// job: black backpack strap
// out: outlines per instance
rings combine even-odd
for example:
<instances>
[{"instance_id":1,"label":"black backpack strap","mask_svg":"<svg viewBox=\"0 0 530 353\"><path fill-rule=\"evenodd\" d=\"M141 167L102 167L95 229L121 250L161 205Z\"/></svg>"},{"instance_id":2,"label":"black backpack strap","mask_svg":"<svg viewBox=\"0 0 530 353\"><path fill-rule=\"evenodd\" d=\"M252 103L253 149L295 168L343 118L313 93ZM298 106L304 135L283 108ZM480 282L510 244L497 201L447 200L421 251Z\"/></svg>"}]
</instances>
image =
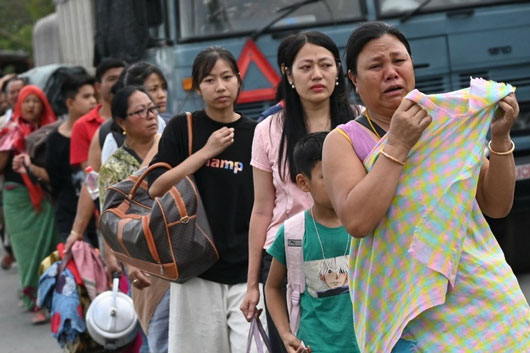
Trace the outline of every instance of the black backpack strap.
<instances>
[{"instance_id":1,"label":"black backpack strap","mask_svg":"<svg viewBox=\"0 0 530 353\"><path fill-rule=\"evenodd\" d=\"M117 147L121 147L124 143L125 137L121 132L115 130L119 129L112 119L111 119L106 121L100 126L99 133L99 140L100 148L103 149L103 146L106 138L108 134L112 134L117 144Z\"/></svg>"},{"instance_id":2,"label":"black backpack strap","mask_svg":"<svg viewBox=\"0 0 530 353\"><path fill-rule=\"evenodd\" d=\"M373 131L373 130L365 115L363 114L361 115L360 115L354 120L357 122L367 128L368 130ZM371 121L373 127L381 137L385 135L386 133L387 132L378 125L375 122Z\"/></svg>"},{"instance_id":3,"label":"black backpack strap","mask_svg":"<svg viewBox=\"0 0 530 353\"><path fill-rule=\"evenodd\" d=\"M111 132L112 120L113 119L110 119L106 121L100 126L99 133L99 144L101 149L103 149L104 142L107 135Z\"/></svg>"},{"instance_id":4,"label":"black backpack strap","mask_svg":"<svg viewBox=\"0 0 530 353\"><path fill-rule=\"evenodd\" d=\"M120 147L124 144L125 138L125 137L123 134L116 131L111 130L111 132L116 142L118 147Z\"/></svg>"}]
</instances>

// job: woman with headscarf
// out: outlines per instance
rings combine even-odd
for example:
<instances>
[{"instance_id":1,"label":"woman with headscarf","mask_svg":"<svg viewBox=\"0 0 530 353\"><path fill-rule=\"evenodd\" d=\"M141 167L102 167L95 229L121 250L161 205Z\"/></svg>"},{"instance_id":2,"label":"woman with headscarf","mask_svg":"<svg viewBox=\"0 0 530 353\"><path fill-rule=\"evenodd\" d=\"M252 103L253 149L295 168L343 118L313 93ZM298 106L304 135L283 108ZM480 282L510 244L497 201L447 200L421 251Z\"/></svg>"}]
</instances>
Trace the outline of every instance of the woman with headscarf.
<instances>
[{"instance_id":1,"label":"woman with headscarf","mask_svg":"<svg viewBox=\"0 0 530 353\"><path fill-rule=\"evenodd\" d=\"M33 165L26 151L26 139L29 134L43 126L55 122L56 117L44 93L38 86L28 85L21 90L14 110L12 122L0 132L0 169L4 174L5 180L3 194L4 214L6 226L11 238L13 250L17 259L24 304L27 309L36 311L32 321L35 325L47 321L45 312L36 307L35 303L38 284L38 271L41 260L54 250L57 243L54 225L54 212L50 203L45 199L39 181L47 179L47 175L43 168Z\"/></svg>"}]
</instances>

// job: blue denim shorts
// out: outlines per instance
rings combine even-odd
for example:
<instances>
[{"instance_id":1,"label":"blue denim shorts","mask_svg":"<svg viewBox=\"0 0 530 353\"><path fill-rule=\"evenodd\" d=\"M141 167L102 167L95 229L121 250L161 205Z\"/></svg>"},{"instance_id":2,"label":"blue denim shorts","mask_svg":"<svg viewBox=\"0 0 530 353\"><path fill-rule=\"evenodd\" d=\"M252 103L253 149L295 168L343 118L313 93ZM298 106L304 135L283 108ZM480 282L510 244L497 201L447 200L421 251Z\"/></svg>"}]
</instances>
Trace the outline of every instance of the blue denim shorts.
<instances>
[{"instance_id":1,"label":"blue denim shorts","mask_svg":"<svg viewBox=\"0 0 530 353\"><path fill-rule=\"evenodd\" d=\"M417 352L417 343L413 341L407 340L400 338L392 350L391 353L413 353Z\"/></svg>"}]
</instances>

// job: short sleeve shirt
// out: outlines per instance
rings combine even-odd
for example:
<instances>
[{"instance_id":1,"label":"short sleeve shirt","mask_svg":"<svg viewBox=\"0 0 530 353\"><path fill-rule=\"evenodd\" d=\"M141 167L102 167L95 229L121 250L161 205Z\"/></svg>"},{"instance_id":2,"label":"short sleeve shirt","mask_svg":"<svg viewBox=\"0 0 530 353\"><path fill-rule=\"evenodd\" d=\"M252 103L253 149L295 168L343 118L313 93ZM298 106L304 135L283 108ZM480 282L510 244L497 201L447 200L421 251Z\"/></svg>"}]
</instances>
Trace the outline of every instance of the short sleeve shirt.
<instances>
[{"instance_id":1,"label":"short sleeve shirt","mask_svg":"<svg viewBox=\"0 0 530 353\"><path fill-rule=\"evenodd\" d=\"M55 202L55 217L57 229L61 236L68 236L75 217L79 191L80 186L79 182L75 183L74 174L69 162L69 154L70 138L63 135L56 129L48 135L46 145L46 163L45 167L50 179L50 184L52 188L52 192Z\"/></svg>"},{"instance_id":2,"label":"short sleeve shirt","mask_svg":"<svg viewBox=\"0 0 530 353\"><path fill-rule=\"evenodd\" d=\"M95 132L105 120L100 116L99 111L102 105L97 105L96 107L80 118L74 123L72 131L70 147L70 165L78 165L88 160L88 156L90 144Z\"/></svg>"},{"instance_id":3,"label":"short sleeve shirt","mask_svg":"<svg viewBox=\"0 0 530 353\"><path fill-rule=\"evenodd\" d=\"M305 344L311 346L313 352L331 353L338 352L359 353L353 327L352 305L348 291L348 264L347 255L349 251L351 238L344 227L330 228L315 222L307 210L305 215L305 233L303 239L304 274L306 282L306 291L302 294L300 304L301 314L299 330L296 334ZM284 266L286 262L284 236L284 228L282 224L273 243L266 251ZM320 247L319 236L322 246Z\"/></svg>"},{"instance_id":4,"label":"short sleeve shirt","mask_svg":"<svg viewBox=\"0 0 530 353\"><path fill-rule=\"evenodd\" d=\"M217 156L209 160L193 174L200 194L220 258L218 262L205 272L199 276L204 279L225 284L234 284L246 282L248 266L248 232L254 195L253 188L252 169L250 168L251 146L256 123L252 120L244 117L230 123L221 123L213 120L203 111L193 112L193 152L197 151L203 147L212 133L223 127L234 128L234 143L228 147ZM177 116L170 120L163 133L159 143L158 153L151 163L166 162L172 166L176 166L188 157L187 119L185 114ZM166 170L162 168L158 168L148 175L148 180L150 184Z\"/></svg>"},{"instance_id":5,"label":"short sleeve shirt","mask_svg":"<svg viewBox=\"0 0 530 353\"><path fill-rule=\"evenodd\" d=\"M139 169L142 161L138 155L134 151L123 146L122 146L116 150L101 167L99 172L98 181L99 196L100 202L100 207L103 208L105 200L107 189L111 186L127 178Z\"/></svg>"},{"instance_id":6,"label":"short sleeve shirt","mask_svg":"<svg viewBox=\"0 0 530 353\"><path fill-rule=\"evenodd\" d=\"M280 174L280 162L278 158L281 136L283 111L270 116L257 125L252 146L252 156L251 165L255 168L272 174L273 183L275 190L275 199L272 220L268 227L264 249L267 249L273 242L279 227L286 219L312 206L313 202L309 193L304 192L299 189L296 184L291 181L288 168L285 171L286 174L283 180Z\"/></svg>"}]
</instances>

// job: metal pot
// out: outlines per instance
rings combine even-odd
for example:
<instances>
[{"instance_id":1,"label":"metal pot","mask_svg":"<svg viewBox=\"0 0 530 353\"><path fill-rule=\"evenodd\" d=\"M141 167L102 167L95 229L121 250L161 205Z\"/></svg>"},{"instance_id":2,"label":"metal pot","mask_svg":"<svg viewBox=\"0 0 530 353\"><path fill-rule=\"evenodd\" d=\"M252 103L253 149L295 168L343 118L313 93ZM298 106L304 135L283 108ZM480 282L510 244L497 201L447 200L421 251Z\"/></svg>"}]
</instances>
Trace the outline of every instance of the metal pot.
<instances>
[{"instance_id":1,"label":"metal pot","mask_svg":"<svg viewBox=\"0 0 530 353\"><path fill-rule=\"evenodd\" d=\"M133 341L138 332L138 320L134 308L132 299L128 296L118 291L119 280L118 276L114 276L112 291L107 291L100 294L93 300L88 309L86 316L86 323L89 334L96 342L108 350L113 350L125 346Z\"/></svg>"}]
</instances>

